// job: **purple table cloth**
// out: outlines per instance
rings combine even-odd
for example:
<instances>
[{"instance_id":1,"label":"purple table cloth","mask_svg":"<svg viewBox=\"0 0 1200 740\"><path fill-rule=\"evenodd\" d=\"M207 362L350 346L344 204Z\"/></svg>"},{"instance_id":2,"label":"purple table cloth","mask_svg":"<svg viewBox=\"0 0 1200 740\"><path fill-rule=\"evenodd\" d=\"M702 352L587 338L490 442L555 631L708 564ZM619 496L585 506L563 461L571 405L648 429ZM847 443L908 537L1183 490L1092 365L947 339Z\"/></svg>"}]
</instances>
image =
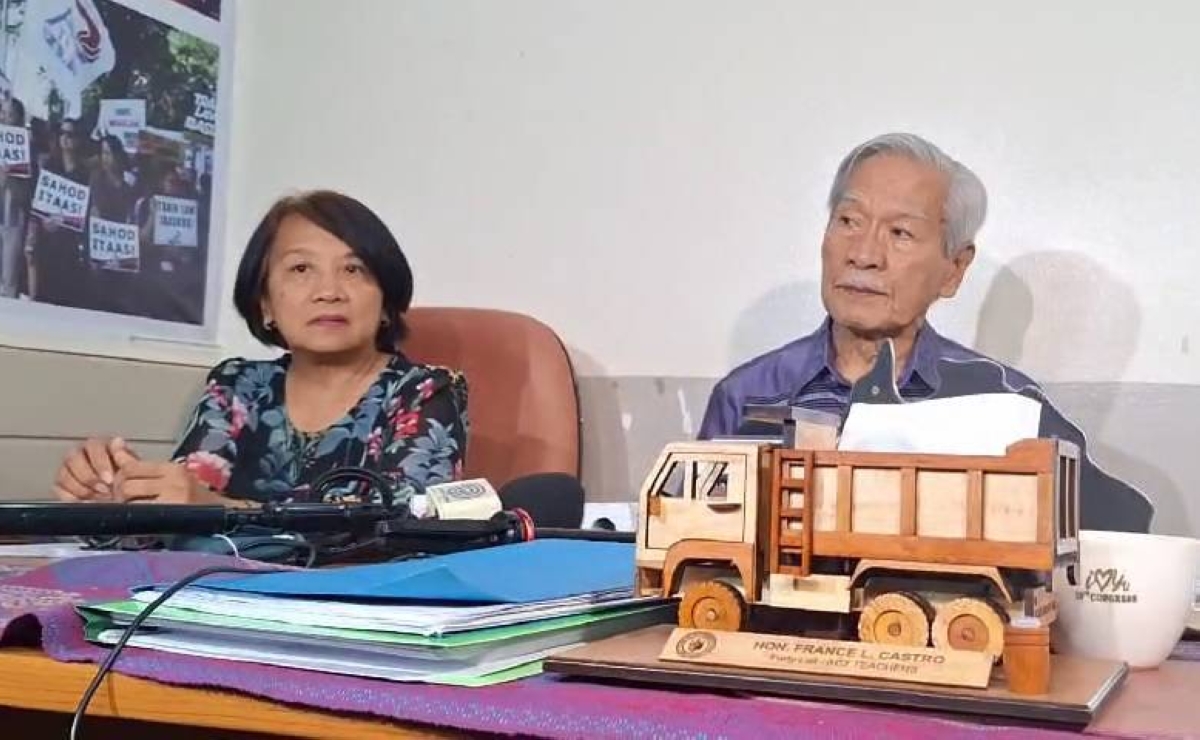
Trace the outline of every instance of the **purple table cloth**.
<instances>
[{"instance_id":1,"label":"purple table cloth","mask_svg":"<svg viewBox=\"0 0 1200 740\"><path fill-rule=\"evenodd\" d=\"M977 724L900 711L756 697L742 697L694 691L680 692L589 683L547 675L482 689L399 683L184 656L128 647L115 665L116 672L175 685L227 689L303 707L477 731L549 738L786 738L831 738L835 740L969 738L1046 740L1077 737L1076 733ZM39 644L55 661L99 663L107 651L84 641L81 621L70 605L81 601L126 598L130 586L173 580L206 565L235 563L228 557L182 553L134 553L67 560L24 572L0 574L0 644ZM1185 657L1200 659L1200 649L1187 644Z\"/></svg>"}]
</instances>

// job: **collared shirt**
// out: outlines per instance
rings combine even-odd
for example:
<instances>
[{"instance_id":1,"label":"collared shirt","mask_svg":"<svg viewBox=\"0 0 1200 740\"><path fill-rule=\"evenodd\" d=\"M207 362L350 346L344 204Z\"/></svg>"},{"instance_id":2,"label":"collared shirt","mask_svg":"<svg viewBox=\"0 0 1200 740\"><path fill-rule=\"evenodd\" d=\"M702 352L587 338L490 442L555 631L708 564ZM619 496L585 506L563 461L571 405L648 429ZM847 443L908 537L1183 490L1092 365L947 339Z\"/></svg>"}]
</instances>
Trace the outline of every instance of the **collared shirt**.
<instances>
[{"instance_id":1,"label":"collared shirt","mask_svg":"<svg viewBox=\"0 0 1200 740\"><path fill-rule=\"evenodd\" d=\"M828 412L844 418L848 408L851 385L837 371L833 354L831 320L827 317L820 327L812 333L739 366L717 384L712 391L699 435L703 439L735 435L741 425L743 410L746 405L787 405ZM932 394L940 384L937 365L941 359L970 360L985 356L942 336L927 323L919 331L906 365L896 381L901 397L907 400L923 398ZM1006 375L1019 385L1033 385L1031 379L1005 366Z\"/></svg>"}]
</instances>

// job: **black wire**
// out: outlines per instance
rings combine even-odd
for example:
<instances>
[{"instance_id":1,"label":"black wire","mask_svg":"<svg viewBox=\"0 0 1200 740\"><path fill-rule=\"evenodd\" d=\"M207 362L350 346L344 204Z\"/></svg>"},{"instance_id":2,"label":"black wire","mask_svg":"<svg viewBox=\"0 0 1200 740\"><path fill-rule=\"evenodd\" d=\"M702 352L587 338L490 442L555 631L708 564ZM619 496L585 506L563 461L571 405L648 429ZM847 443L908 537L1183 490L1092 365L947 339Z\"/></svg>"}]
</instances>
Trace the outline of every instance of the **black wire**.
<instances>
[{"instance_id":1,"label":"black wire","mask_svg":"<svg viewBox=\"0 0 1200 740\"><path fill-rule=\"evenodd\" d=\"M207 576L220 573L243 574L258 574L274 572L286 572L284 569L236 567L231 566L212 566L198 570L175 582L137 614L124 631L108 654L82 696L74 712L69 735L70 740L76 740L80 723L91 701L106 675L110 672L118 657L128 642L145 620L162 604L181 589Z\"/></svg>"},{"instance_id":2,"label":"black wire","mask_svg":"<svg viewBox=\"0 0 1200 740\"><path fill-rule=\"evenodd\" d=\"M308 551L306 562L303 568L312 568L316 562L319 554L318 549L316 545L306 540L299 540L296 544L306 546Z\"/></svg>"},{"instance_id":3,"label":"black wire","mask_svg":"<svg viewBox=\"0 0 1200 740\"><path fill-rule=\"evenodd\" d=\"M380 495L382 505L389 510L393 507L397 491L391 481L380 473L371 469L358 466L343 466L332 469L317 477L310 486L311 493L319 500L323 497L328 487L335 482L350 480L368 484L368 491L373 490Z\"/></svg>"},{"instance_id":4,"label":"black wire","mask_svg":"<svg viewBox=\"0 0 1200 740\"><path fill-rule=\"evenodd\" d=\"M128 642L149 616L162 604L181 589L207 576L221 573L240 574L259 574L269 572L281 572L281 569L247 568L228 566L214 566L198 570L174 583L136 615L113 646L85 691L76 707L72 720L69 736L70 740L76 740L80 724L92 699ZM348 466L333 469L318 477L311 486L314 495L320 497L332 483L343 480L353 480L367 484L379 494L383 505L390 509L395 503L396 491L391 481L376 471L356 466ZM311 567L319 557L318 547L314 543L302 539L289 543L297 549L308 549L306 567Z\"/></svg>"},{"instance_id":5,"label":"black wire","mask_svg":"<svg viewBox=\"0 0 1200 740\"><path fill-rule=\"evenodd\" d=\"M270 544L288 547L297 551L305 551L305 563L302 567L306 569L312 568L319 556L318 546L297 534L291 534L291 539L273 538ZM225 535L229 549L228 555L236 558L257 559L252 556L243 555L243 552L253 552L254 546L248 546L245 551L239 550L231 538L232 535Z\"/></svg>"}]
</instances>

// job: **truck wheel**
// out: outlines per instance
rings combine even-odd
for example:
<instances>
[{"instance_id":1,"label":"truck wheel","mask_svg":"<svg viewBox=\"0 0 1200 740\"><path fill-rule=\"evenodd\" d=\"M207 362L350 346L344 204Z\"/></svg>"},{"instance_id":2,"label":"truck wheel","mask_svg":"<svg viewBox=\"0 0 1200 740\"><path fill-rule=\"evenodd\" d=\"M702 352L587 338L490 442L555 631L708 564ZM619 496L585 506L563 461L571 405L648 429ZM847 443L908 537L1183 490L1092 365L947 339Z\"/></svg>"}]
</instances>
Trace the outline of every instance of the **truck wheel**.
<instances>
[{"instance_id":1,"label":"truck wheel","mask_svg":"<svg viewBox=\"0 0 1200 740\"><path fill-rule=\"evenodd\" d=\"M723 582L710 580L692 584L685 592L679 608L678 620L679 626L687 628L697 628L730 631L739 631L745 627L748 610L745 600L738 590Z\"/></svg>"},{"instance_id":2,"label":"truck wheel","mask_svg":"<svg viewBox=\"0 0 1200 740\"><path fill-rule=\"evenodd\" d=\"M932 610L924 599L918 595L906 592L888 592L875 597L868 602L860 616L858 626L859 639L864 642L919 647L927 646L930 635L930 618Z\"/></svg>"},{"instance_id":3,"label":"truck wheel","mask_svg":"<svg viewBox=\"0 0 1200 740\"><path fill-rule=\"evenodd\" d=\"M932 637L935 648L987 652L997 658L1004 652L1004 613L998 606L986 599L965 597L952 600L939 606L934 620Z\"/></svg>"}]
</instances>

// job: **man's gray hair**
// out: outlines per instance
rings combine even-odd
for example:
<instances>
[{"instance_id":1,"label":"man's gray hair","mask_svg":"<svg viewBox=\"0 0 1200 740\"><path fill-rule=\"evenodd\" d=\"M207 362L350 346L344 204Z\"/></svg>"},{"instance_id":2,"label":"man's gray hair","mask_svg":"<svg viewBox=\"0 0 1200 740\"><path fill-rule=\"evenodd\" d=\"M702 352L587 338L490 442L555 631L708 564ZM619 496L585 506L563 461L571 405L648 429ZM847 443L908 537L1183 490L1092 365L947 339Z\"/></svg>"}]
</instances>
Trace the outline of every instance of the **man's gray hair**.
<instances>
[{"instance_id":1,"label":"man's gray hair","mask_svg":"<svg viewBox=\"0 0 1200 740\"><path fill-rule=\"evenodd\" d=\"M906 133L889 133L874 138L858 146L844 158L838 168L830 192L828 205L831 212L842 202L851 175L858 164L873 156L886 154L903 156L934 167L945 175L948 181L948 192L944 208L944 248L947 256L953 256L963 248L973 245L978 231L985 220L987 208L987 195L985 187L977 175L964 165L950 157L932 143L914 134Z\"/></svg>"}]
</instances>

